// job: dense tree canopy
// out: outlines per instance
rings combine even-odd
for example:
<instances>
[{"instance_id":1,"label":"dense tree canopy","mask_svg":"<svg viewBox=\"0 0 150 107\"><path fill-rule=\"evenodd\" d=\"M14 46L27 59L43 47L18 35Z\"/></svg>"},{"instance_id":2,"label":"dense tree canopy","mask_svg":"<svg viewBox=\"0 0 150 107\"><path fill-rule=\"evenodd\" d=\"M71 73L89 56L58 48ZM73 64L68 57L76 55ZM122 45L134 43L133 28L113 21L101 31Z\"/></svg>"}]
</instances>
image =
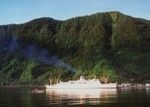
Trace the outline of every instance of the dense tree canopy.
<instances>
[{"instance_id":1,"label":"dense tree canopy","mask_svg":"<svg viewBox=\"0 0 150 107\"><path fill-rule=\"evenodd\" d=\"M131 17L118 12L107 12L103 13L98 13L88 16L77 17L66 20L65 21L55 20L51 18L42 18L33 20L27 23L16 25L6 25L0 26L0 64L1 80L1 84L8 84L8 85L13 83L18 84L43 84L48 83L50 78L51 78L54 84L58 80L66 81L69 79L75 79L82 75L88 78L99 78L103 82L129 81L133 78L136 82L143 81L149 79L150 75L150 34L150 21ZM59 66L53 65L55 64L44 63L40 60L36 60L36 58L29 58L23 55L22 49L31 44L44 49L48 50L49 55L53 55L58 57L62 61L72 66L75 72L69 71L65 67ZM17 38L19 42L19 48L17 45L17 49L10 51L11 42L13 37Z\"/></svg>"}]
</instances>

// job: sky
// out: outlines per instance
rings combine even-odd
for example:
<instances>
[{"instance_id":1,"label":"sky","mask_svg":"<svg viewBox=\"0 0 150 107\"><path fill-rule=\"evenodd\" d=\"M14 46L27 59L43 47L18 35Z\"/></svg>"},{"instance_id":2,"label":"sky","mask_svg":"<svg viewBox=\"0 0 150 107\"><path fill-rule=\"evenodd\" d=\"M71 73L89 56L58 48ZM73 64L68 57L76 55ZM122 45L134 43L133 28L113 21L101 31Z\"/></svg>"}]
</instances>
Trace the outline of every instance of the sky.
<instances>
[{"instance_id":1,"label":"sky","mask_svg":"<svg viewBox=\"0 0 150 107\"><path fill-rule=\"evenodd\" d=\"M45 17L51 17L55 19L64 20L68 19L72 17L88 15L99 12L115 11L119 11L125 14L130 15L135 17L144 18L150 20L150 0L0 0L0 25L6 24L23 23L31 20L36 18Z\"/></svg>"}]
</instances>

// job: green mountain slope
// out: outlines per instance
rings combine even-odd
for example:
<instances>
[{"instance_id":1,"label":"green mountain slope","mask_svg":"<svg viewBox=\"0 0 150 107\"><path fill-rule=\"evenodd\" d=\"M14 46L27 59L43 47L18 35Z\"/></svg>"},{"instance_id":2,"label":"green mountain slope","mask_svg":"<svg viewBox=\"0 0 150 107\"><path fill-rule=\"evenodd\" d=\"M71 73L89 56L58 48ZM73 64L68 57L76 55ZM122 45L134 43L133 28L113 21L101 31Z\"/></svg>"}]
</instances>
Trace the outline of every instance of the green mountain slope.
<instances>
[{"instance_id":1,"label":"green mountain slope","mask_svg":"<svg viewBox=\"0 0 150 107\"><path fill-rule=\"evenodd\" d=\"M27 23L16 25L6 25L0 26L0 64L1 80L1 84L44 84L48 82L50 77L54 83L59 79L65 81L69 79L75 79L82 75L83 75L87 78L93 78L95 77L100 78L101 82L112 82L119 81L117 82L128 81L141 82L149 79L150 75L150 21L131 17L118 12L107 12L103 13L98 13L87 16L77 17L66 20L65 21L55 20L51 18L42 18L33 20ZM17 38L14 43L13 38Z\"/></svg>"}]
</instances>

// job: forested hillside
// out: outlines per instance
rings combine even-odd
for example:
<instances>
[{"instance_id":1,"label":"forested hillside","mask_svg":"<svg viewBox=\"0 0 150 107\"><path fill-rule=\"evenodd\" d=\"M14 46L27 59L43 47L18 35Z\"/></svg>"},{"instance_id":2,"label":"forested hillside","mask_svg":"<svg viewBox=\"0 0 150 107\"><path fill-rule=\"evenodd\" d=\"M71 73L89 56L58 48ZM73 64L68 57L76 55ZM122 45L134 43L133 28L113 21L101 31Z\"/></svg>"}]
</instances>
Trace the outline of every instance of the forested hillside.
<instances>
[{"instance_id":1,"label":"forested hillside","mask_svg":"<svg viewBox=\"0 0 150 107\"><path fill-rule=\"evenodd\" d=\"M1 85L22 84L43 84L48 83L50 77L54 83L59 80L66 81L70 79L76 79L81 76L85 76L87 78L99 78L103 82L121 82L125 81L132 82L142 82L150 78L150 21L142 19L136 18L131 17L118 12L107 12L103 13L98 13L87 16L77 17L62 21L49 18L39 18L23 24L3 25L0 26L0 61Z\"/></svg>"}]
</instances>

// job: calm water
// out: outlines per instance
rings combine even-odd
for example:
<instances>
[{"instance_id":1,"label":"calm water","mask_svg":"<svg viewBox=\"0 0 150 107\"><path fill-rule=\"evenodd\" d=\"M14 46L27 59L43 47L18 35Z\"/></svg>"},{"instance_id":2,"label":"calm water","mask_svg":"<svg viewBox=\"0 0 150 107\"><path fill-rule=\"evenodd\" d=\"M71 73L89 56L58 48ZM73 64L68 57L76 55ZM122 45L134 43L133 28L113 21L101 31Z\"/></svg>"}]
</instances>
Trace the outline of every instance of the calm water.
<instances>
[{"instance_id":1,"label":"calm water","mask_svg":"<svg viewBox=\"0 0 150 107\"><path fill-rule=\"evenodd\" d=\"M68 107L66 106L80 107L84 106L85 107L96 107L94 106L101 107L150 107L150 89L127 89L123 90L119 89L120 90L113 89L109 89L103 90L105 89L98 90L100 89L95 89L89 90L91 89L77 90L54 90L36 91L32 91L35 89L31 88L21 87L23 88L0 88L0 107Z\"/></svg>"}]
</instances>

